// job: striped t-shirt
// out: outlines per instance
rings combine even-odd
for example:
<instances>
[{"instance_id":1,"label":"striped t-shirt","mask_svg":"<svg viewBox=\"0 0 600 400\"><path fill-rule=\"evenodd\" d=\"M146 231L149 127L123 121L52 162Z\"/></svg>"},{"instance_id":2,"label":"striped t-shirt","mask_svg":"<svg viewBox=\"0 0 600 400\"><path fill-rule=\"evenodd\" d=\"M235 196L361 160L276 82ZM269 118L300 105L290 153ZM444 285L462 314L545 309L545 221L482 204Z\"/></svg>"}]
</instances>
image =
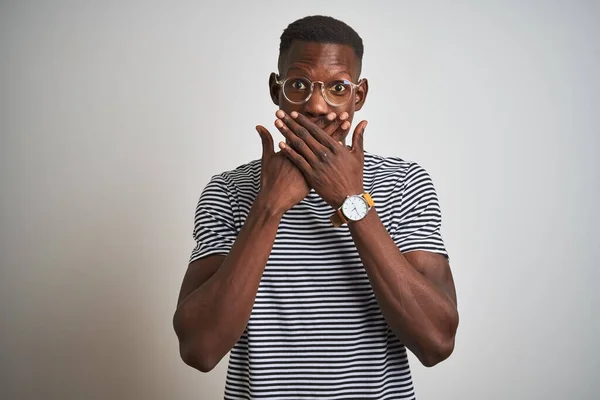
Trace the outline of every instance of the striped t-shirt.
<instances>
[{"instance_id":1,"label":"striped t-shirt","mask_svg":"<svg viewBox=\"0 0 600 400\"><path fill-rule=\"evenodd\" d=\"M414 399L415 395L405 347L391 331L382 314L348 227L334 228L328 219L334 211L313 189L306 198L283 215L256 297L255 304L245 331L230 353L224 399L265 399L282 400L321 399ZM364 173L364 189L372 195L378 215L389 233L402 252L424 250L447 255L440 232L441 214L435 189L428 173L418 164L393 157L383 157L365 152ZM191 255L191 261L213 254L228 254L246 219L259 189L261 162L256 160L230 171L214 176L201 195L195 215L194 236L197 244Z\"/></svg>"}]
</instances>

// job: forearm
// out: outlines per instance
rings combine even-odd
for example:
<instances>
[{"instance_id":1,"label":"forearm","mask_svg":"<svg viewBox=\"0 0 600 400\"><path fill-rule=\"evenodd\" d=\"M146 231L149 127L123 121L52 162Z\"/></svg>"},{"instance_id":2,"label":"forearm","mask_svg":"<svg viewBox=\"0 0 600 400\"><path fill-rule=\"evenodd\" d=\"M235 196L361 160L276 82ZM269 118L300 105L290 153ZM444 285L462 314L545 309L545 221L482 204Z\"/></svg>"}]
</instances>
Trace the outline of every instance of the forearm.
<instances>
[{"instance_id":1,"label":"forearm","mask_svg":"<svg viewBox=\"0 0 600 400\"><path fill-rule=\"evenodd\" d=\"M271 251L281 217L278 212L271 211L270 206L259 197L254 203L244 224L230 252L214 275L201 286L195 290L182 301L175 314L176 330L187 355L201 358L200 365L209 365L204 369L210 369L232 348L243 333L249 320L262 275Z\"/></svg>"},{"instance_id":2,"label":"forearm","mask_svg":"<svg viewBox=\"0 0 600 400\"><path fill-rule=\"evenodd\" d=\"M350 230L383 314L394 333L421 361L425 365L432 365L446 358L452 351L458 319L456 305L450 296L415 269L402 254L373 209L364 219L350 224Z\"/></svg>"}]
</instances>

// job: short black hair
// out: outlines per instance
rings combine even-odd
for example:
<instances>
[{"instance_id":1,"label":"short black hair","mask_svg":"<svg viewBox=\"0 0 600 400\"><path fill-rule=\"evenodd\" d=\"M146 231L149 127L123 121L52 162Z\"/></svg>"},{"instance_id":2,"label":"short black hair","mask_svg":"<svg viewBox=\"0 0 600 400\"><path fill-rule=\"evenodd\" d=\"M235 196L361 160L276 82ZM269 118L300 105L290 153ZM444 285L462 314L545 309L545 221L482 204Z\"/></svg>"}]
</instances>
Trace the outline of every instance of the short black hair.
<instances>
[{"instance_id":1,"label":"short black hair","mask_svg":"<svg viewBox=\"0 0 600 400\"><path fill-rule=\"evenodd\" d=\"M283 32L280 38L279 56L278 65L281 70L282 55L291 47L293 41L301 41L347 45L352 47L358 59L360 67L364 51L363 43L361 38L356 31L344 22L328 16L315 15L302 18L291 23Z\"/></svg>"}]
</instances>

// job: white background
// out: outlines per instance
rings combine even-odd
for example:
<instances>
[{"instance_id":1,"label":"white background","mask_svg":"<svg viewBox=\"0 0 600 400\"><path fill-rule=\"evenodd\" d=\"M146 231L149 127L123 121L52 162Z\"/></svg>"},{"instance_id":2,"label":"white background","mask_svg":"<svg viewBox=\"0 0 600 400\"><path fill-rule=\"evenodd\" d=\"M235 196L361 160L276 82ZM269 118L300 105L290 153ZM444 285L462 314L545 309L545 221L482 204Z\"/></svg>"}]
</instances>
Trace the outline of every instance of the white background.
<instances>
[{"instance_id":1,"label":"white background","mask_svg":"<svg viewBox=\"0 0 600 400\"><path fill-rule=\"evenodd\" d=\"M181 363L171 321L179 288L193 244L191 235L194 209L200 192L211 176L260 156L261 146L254 125L273 127L275 107L268 97L268 74L276 69L280 33L293 20L311 14L326 14L345 20L363 37L365 48L363 75L371 81L366 107L356 117L370 120L364 139L368 151L417 161L433 175L443 211L443 231L456 281L461 319L454 355L439 366L427 370L411 357L418 399L591 399L600 397L599 259L600 149L600 7L597 1L495 1L284 2L58 1L3 1L0 6L1 258L0 293L0 399L222 399L226 359L210 374L202 374Z\"/></svg>"}]
</instances>

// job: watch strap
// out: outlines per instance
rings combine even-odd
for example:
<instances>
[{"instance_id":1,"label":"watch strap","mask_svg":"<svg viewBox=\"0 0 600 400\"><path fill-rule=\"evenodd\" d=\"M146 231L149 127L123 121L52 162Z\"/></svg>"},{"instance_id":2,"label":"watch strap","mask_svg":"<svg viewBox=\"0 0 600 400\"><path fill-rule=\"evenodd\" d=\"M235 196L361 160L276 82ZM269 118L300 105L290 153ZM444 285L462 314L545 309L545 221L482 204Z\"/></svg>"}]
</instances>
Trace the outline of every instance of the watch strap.
<instances>
[{"instance_id":1,"label":"watch strap","mask_svg":"<svg viewBox=\"0 0 600 400\"><path fill-rule=\"evenodd\" d=\"M348 221L343 214L343 213L340 206L339 210L338 208L335 213L331 215L330 220L332 224L336 227L339 227L347 223Z\"/></svg>"},{"instance_id":2,"label":"watch strap","mask_svg":"<svg viewBox=\"0 0 600 400\"><path fill-rule=\"evenodd\" d=\"M369 209L373 207L374 206L374 202L371 196L368 192L366 192L362 195L365 200L366 200L369 207Z\"/></svg>"}]
</instances>

